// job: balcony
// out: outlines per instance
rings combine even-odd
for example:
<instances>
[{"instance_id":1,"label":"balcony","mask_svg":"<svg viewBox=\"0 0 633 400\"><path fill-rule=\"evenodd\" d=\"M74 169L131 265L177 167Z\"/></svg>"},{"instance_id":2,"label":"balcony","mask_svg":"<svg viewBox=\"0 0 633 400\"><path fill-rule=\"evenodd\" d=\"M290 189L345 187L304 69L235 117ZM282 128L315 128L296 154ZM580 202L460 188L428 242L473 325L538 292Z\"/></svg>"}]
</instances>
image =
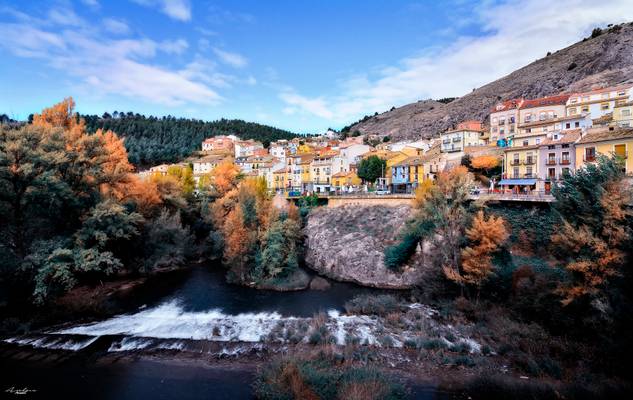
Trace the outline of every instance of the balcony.
<instances>
[{"instance_id":1,"label":"balcony","mask_svg":"<svg viewBox=\"0 0 633 400\"><path fill-rule=\"evenodd\" d=\"M547 158L545 162L545 165L549 166L553 166L557 164L557 162L556 158Z\"/></svg>"},{"instance_id":2,"label":"balcony","mask_svg":"<svg viewBox=\"0 0 633 400\"><path fill-rule=\"evenodd\" d=\"M569 165L570 163L570 159L562 159L560 162L561 165Z\"/></svg>"},{"instance_id":3,"label":"balcony","mask_svg":"<svg viewBox=\"0 0 633 400\"><path fill-rule=\"evenodd\" d=\"M533 173L525 173L523 176L523 178L536 178L536 175Z\"/></svg>"},{"instance_id":4,"label":"balcony","mask_svg":"<svg viewBox=\"0 0 633 400\"><path fill-rule=\"evenodd\" d=\"M456 137L451 140L454 142L460 142L461 140L461 138L460 137Z\"/></svg>"},{"instance_id":5,"label":"balcony","mask_svg":"<svg viewBox=\"0 0 633 400\"><path fill-rule=\"evenodd\" d=\"M596 158L596 155L594 154L585 154L583 157L583 161L586 162L595 162Z\"/></svg>"},{"instance_id":6,"label":"balcony","mask_svg":"<svg viewBox=\"0 0 633 400\"><path fill-rule=\"evenodd\" d=\"M445 141L444 139L442 143L445 144L450 144L450 139L446 139Z\"/></svg>"},{"instance_id":7,"label":"balcony","mask_svg":"<svg viewBox=\"0 0 633 400\"><path fill-rule=\"evenodd\" d=\"M527 157L523 162L524 165L532 165L536 164L536 157Z\"/></svg>"},{"instance_id":8,"label":"balcony","mask_svg":"<svg viewBox=\"0 0 633 400\"><path fill-rule=\"evenodd\" d=\"M521 164L520 160L518 159L514 159L510 161L510 165L515 166L517 166Z\"/></svg>"}]
</instances>

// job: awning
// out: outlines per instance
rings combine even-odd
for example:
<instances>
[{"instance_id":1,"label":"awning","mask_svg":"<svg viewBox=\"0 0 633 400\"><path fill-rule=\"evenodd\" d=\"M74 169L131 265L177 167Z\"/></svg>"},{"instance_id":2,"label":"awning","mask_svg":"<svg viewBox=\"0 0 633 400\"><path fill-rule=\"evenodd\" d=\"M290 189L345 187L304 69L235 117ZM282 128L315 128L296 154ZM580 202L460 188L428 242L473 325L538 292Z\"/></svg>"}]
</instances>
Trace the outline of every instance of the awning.
<instances>
[{"instance_id":1,"label":"awning","mask_svg":"<svg viewBox=\"0 0 633 400\"><path fill-rule=\"evenodd\" d=\"M505 185L535 185L536 183L536 179L501 179L497 184L502 186Z\"/></svg>"}]
</instances>

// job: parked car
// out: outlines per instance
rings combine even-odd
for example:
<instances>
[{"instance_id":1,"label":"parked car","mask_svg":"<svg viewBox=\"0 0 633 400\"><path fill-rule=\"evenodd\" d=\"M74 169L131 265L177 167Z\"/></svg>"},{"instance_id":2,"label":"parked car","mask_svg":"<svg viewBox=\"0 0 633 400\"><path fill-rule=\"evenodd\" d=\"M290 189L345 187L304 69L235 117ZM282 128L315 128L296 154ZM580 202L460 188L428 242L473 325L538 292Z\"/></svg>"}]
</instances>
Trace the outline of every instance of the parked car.
<instances>
[{"instance_id":1,"label":"parked car","mask_svg":"<svg viewBox=\"0 0 633 400\"><path fill-rule=\"evenodd\" d=\"M301 196L301 192L299 191L290 191L289 193L288 191L288 196L291 197L299 197Z\"/></svg>"},{"instance_id":2,"label":"parked car","mask_svg":"<svg viewBox=\"0 0 633 400\"><path fill-rule=\"evenodd\" d=\"M385 189L378 189L380 190L376 190L375 193L377 195L385 195L390 194L390 191Z\"/></svg>"}]
</instances>

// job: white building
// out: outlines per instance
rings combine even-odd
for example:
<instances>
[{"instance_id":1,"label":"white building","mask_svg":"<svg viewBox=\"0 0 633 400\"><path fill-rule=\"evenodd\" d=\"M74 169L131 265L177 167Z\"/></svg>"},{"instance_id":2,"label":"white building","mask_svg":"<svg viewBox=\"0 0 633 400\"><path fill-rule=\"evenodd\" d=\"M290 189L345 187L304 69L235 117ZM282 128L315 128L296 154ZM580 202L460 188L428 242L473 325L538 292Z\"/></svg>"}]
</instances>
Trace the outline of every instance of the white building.
<instances>
[{"instance_id":1,"label":"white building","mask_svg":"<svg viewBox=\"0 0 633 400\"><path fill-rule=\"evenodd\" d=\"M242 157L246 157L250 156L254 154L256 150L265 148L261 142L250 140L239 140L234 142L234 154L235 158Z\"/></svg>"},{"instance_id":2,"label":"white building","mask_svg":"<svg viewBox=\"0 0 633 400\"><path fill-rule=\"evenodd\" d=\"M566 104L566 115L571 116L589 113L592 119L597 119L612 113L616 105L621 105L633 100L633 84L605 88L594 90L588 92L571 94Z\"/></svg>"},{"instance_id":3,"label":"white building","mask_svg":"<svg viewBox=\"0 0 633 400\"><path fill-rule=\"evenodd\" d=\"M362 144L352 144L345 147L341 146L337 155L332 158L332 170L331 174L333 175L340 172L350 172L350 166L354 164L358 164L362 158L363 155L371 150L371 146Z\"/></svg>"}]
</instances>

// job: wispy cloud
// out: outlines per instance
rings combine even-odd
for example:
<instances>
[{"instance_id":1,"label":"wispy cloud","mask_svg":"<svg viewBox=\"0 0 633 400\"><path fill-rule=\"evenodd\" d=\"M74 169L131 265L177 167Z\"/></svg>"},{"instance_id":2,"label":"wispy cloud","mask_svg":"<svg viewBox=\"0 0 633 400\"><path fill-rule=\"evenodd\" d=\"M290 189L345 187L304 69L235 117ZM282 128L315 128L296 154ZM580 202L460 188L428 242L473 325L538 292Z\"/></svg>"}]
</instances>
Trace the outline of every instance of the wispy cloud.
<instances>
[{"instance_id":1,"label":"wispy cloud","mask_svg":"<svg viewBox=\"0 0 633 400\"><path fill-rule=\"evenodd\" d=\"M112 18L104 18L103 23L104 29L111 33L121 35L128 34L130 31L128 24L124 21Z\"/></svg>"},{"instance_id":2,"label":"wispy cloud","mask_svg":"<svg viewBox=\"0 0 633 400\"><path fill-rule=\"evenodd\" d=\"M213 51L220 61L231 66L238 68L243 68L248 64L248 60L243 56L237 53L226 51L218 48L214 48Z\"/></svg>"},{"instance_id":3,"label":"wispy cloud","mask_svg":"<svg viewBox=\"0 0 633 400\"><path fill-rule=\"evenodd\" d=\"M171 106L187 104L216 104L223 99L204 78L185 73L186 70L169 68L158 64L154 59L157 53L182 54L188 47L187 42L181 39L170 41L157 42L150 39L113 39L102 35L81 21L63 20L54 13L49 13L47 18L43 19L12 14L15 22L0 22L0 48L20 57L36 58L53 68L60 70L84 86L92 88L94 92L127 96L139 100Z\"/></svg>"},{"instance_id":4,"label":"wispy cloud","mask_svg":"<svg viewBox=\"0 0 633 400\"><path fill-rule=\"evenodd\" d=\"M98 0L81 0L82 3L87 6L94 9L98 9L100 6L100 4Z\"/></svg>"},{"instance_id":5,"label":"wispy cloud","mask_svg":"<svg viewBox=\"0 0 633 400\"><path fill-rule=\"evenodd\" d=\"M304 113L341 123L349 122L366 114L384 110L423 98L434 98L463 95L472 89L499 78L545 55L547 51L559 49L571 44L585 36L596 26L633 20L633 9L630 5L630 0L615 0L609 2L608 7L601 3L588 0L530 0L523 2L506 1L500 4L487 3L476 10L475 16L484 32L481 36L462 36L445 48L421 49L419 53L403 60L392 66L380 69L377 73L369 73L352 76L342 82L337 89L338 94L330 95L319 94L311 96L294 91L282 90L279 96L287 106L286 112L299 110Z\"/></svg>"},{"instance_id":6,"label":"wispy cloud","mask_svg":"<svg viewBox=\"0 0 633 400\"><path fill-rule=\"evenodd\" d=\"M176 40L169 40L162 42L160 46L161 50L168 54L175 54L179 55L183 53L188 49L189 45L187 41L183 39L178 39Z\"/></svg>"},{"instance_id":7,"label":"wispy cloud","mask_svg":"<svg viewBox=\"0 0 633 400\"><path fill-rule=\"evenodd\" d=\"M189 0L132 0L140 5L157 8L166 15L173 19L185 22L191 20L192 12L191 4Z\"/></svg>"}]
</instances>

